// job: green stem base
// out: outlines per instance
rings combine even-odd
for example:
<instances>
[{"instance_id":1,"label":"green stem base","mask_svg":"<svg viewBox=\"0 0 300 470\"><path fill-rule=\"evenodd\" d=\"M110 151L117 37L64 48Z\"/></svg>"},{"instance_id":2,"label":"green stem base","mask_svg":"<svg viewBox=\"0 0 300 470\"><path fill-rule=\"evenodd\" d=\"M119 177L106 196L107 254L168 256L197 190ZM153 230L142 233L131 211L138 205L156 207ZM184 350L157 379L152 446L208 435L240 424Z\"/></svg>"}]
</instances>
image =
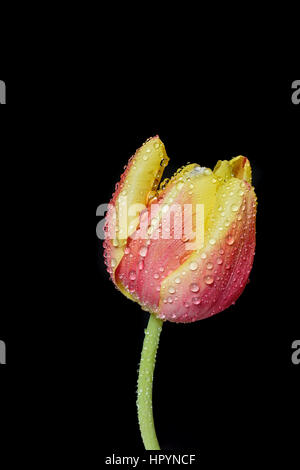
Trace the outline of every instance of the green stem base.
<instances>
[{"instance_id":1,"label":"green stem base","mask_svg":"<svg viewBox=\"0 0 300 470\"><path fill-rule=\"evenodd\" d=\"M163 322L151 314L145 334L140 364L138 382L138 395L137 402L139 426L144 445L146 450L160 450L159 444L156 435L153 416L152 401L152 392L153 376L158 345Z\"/></svg>"}]
</instances>

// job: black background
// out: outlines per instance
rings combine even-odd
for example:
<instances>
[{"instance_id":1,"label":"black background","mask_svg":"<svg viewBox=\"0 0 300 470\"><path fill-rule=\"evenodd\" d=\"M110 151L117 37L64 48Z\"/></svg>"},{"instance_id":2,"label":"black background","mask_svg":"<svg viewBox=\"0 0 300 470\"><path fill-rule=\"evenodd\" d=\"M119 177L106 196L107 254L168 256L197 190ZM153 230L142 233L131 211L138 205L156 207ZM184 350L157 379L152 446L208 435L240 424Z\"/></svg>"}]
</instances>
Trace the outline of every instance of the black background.
<instances>
[{"instance_id":1,"label":"black background","mask_svg":"<svg viewBox=\"0 0 300 470\"><path fill-rule=\"evenodd\" d=\"M77 196L81 201L75 208L84 212L93 204L85 197L90 195L96 206L108 202L129 158L147 138L159 134L171 159L163 177L170 177L176 169L189 161L213 168L217 161L243 154L250 159L258 201L256 257L249 284L235 306L209 319L188 325L166 323L163 328L155 371L153 405L158 439L163 450L198 453L204 468L211 468L215 462L232 463L283 461L286 465L296 463L299 428L299 367L291 364L292 342L300 337L298 296L299 236L298 222L299 128L300 106L293 105L291 100L293 80L243 76L235 73L211 75L188 73L145 66L137 69L109 69L93 78L85 78L84 110L62 103L63 132L67 131L66 116L73 113L82 130L70 132L70 142L84 141L84 148L76 153L69 149L50 154L38 170L39 183L43 185L55 159L55 173L64 160L69 170L75 162L80 174L75 178L75 187L69 190L70 174L64 181L64 191L69 199L69 208ZM27 270L22 271L23 256L19 238L12 250L18 261L6 273L6 281L11 287L8 306L0 316L0 338L7 343L7 366L1 366L1 384L7 416L7 437L26 436L28 421L35 419L36 432L48 425L53 410L56 432L63 430L65 421L76 422L74 428L79 435L92 433L98 460L114 453L121 455L138 455L144 453L136 414L136 387L138 366L148 314L117 292L109 279L104 266L102 244L96 237L96 277L82 268L77 246L69 250L79 265L80 290L74 282L71 265L62 270L58 259L54 276L62 275L67 298L64 303L53 301L56 285L52 278L47 296L41 296L36 313L30 310L30 299L38 296L34 288L28 289L29 307L16 307L16 297L23 302L22 291L17 296L13 285L27 277ZM2 137L6 136L13 148L15 136L12 130L25 122L26 109L21 110L22 118L11 110L5 114L1 107ZM7 84L7 106L20 106L24 86L2 75ZM16 191L16 169L2 174L10 188L3 201L9 200ZM48 241L41 230L33 235L42 242L42 264L48 269ZM57 123L52 120L49 139L39 144L43 153L56 131ZM20 147L36 138L36 128L19 140ZM85 225L73 220L79 238L84 239ZM88 421L84 430L77 424L82 411ZM13 156L1 164L14 166L17 160ZM57 219L51 216L48 226L56 227ZM35 116L37 120L46 112L39 109ZM60 242L65 252L69 245ZM83 257L87 252L87 243L83 248ZM90 290L95 281L95 294ZM3 234L11 234L8 226ZM37 87L38 96L44 96Z\"/></svg>"},{"instance_id":2,"label":"black background","mask_svg":"<svg viewBox=\"0 0 300 470\"><path fill-rule=\"evenodd\" d=\"M162 449L199 451L203 460L211 463L218 455L225 463L262 459L266 462L280 457L293 459L296 454L296 440L299 434L299 368L291 363L291 344L299 335L299 310L296 302L298 275L295 267L299 260L297 219L299 156L299 110L291 101L291 85L294 80L235 76L209 78L202 75L175 78L162 75L151 82L145 70L136 77L132 74L124 86L109 76L109 105L105 107L105 120L99 134L99 143L92 160L95 176L96 206L109 201L114 188L129 158L147 138L159 134L171 159L163 177L170 177L176 169L189 161L213 168L217 161L243 154L250 159L258 201L257 234L257 251L249 285L235 306L207 320L187 325L164 323L155 372L153 405L158 439ZM104 431L102 453L107 455L118 451L125 456L143 451L136 415L136 389L137 371L148 314L117 292L108 277L103 263L101 242L96 238L96 276L94 314L99 322L101 401L99 405Z\"/></svg>"}]
</instances>

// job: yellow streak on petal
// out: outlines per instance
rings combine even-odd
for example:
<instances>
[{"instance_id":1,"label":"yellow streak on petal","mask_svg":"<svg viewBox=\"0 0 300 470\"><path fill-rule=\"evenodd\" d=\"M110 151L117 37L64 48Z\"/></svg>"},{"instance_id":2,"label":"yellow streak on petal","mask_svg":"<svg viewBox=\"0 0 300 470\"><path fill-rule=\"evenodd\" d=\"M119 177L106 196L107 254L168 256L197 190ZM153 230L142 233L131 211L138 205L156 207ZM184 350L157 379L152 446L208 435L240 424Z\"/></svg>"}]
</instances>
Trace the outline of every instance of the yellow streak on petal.
<instances>
[{"instance_id":1,"label":"yellow streak on petal","mask_svg":"<svg viewBox=\"0 0 300 470\"><path fill-rule=\"evenodd\" d=\"M125 245L128 237L134 233L139 223L139 213L147 206L149 193L155 195L165 167L168 163L169 159L166 153L164 145L158 137L154 137L146 142L136 153L130 163L130 167L123 184L122 189L115 202L116 206L117 220L119 224L118 242L121 247Z\"/></svg>"},{"instance_id":2,"label":"yellow streak on petal","mask_svg":"<svg viewBox=\"0 0 300 470\"><path fill-rule=\"evenodd\" d=\"M161 287L160 302L161 307L164 299L168 298L168 291L169 287L174 285L175 279L179 277L183 278L187 278L191 277L190 264L196 262L200 268L209 256L210 251L215 249L221 239L223 239L228 229L236 219L244 200L244 194L251 191L245 184L245 188L241 188L241 180L237 178L231 178L226 182L219 185L215 196L213 209L210 214L205 230L205 243L202 249L194 251L180 267L169 275L163 282ZM186 284L182 283L178 288L178 297L181 297L180 289L186 288ZM199 278L200 290L205 287L203 279ZM204 252L207 256L204 260L201 256ZM209 206L205 205L205 212L209 210ZM185 277L182 273L186 273Z\"/></svg>"}]
</instances>

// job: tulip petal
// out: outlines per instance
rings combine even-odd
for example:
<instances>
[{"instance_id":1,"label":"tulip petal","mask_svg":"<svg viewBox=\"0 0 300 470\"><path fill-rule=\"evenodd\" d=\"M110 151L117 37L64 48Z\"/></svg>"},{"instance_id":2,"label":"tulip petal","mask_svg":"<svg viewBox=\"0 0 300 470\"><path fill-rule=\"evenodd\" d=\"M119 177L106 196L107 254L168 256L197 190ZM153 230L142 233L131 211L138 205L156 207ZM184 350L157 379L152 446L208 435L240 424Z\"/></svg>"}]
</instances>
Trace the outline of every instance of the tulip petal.
<instances>
[{"instance_id":1,"label":"tulip petal","mask_svg":"<svg viewBox=\"0 0 300 470\"><path fill-rule=\"evenodd\" d=\"M247 181L250 185L252 182L252 175L251 166L249 161L246 157L242 156L238 156L238 157L232 159L229 163L230 167L231 167L233 176L240 179Z\"/></svg>"},{"instance_id":2,"label":"tulip petal","mask_svg":"<svg viewBox=\"0 0 300 470\"><path fill-rule=\"evenodd\" d=\"M205 245L203 249L192 253L190 257L176 270L165 279L161 287L161 297L158 317L175 322L191 322L208 317L221 311L228 307L239 297L246 285L252 265L255 251L255 232L256 198L253 188L247 183L236 178L232 178L218 188L214 212L215 216L211 218L211 224L205 235Z\"/></svg>"},{"instance_id":3,"label":"tulip petal","mask_svg":"<svg viewBox=\"0 0 300 470\"><path fill-rule=\"evenodd\" d=\"M142 210L146 208L150 196L155 196L165 167L168 163L169 159L166 153L164 145L161 141L158 136L147 140L129 161L126 169L121 178L120 182L116 186L116 190L112 197L106 217L106 224L105 228L106 238L104 244L107 269L115 283L115 278L114 273L124 254L128 236L134 233L139 223L139 216ZM127 293L122 290L126 296Z\"/></svg>"},{"instance_id":4,"label":"tulip petal","mask_svg":"<svg viewBox=\"0 0 300 470\"><path fill-rule=\"evenodd\" d=\"M215 166L214 173L216 177L221 178L226 181L233 177L244 180L251 184L252 180L252 175L250 163L246 157L242 156L239 156L234 158L229 161L226 160L222 161L218 161L217 165Z\"/></svg>"},{"instance_id":5,"label":"tulip petal","mask_svg":"<svg viewBox=\"0 0 300 470\"><path fill-rule=\"evenodd\" d=\"M196 234L196 217L197 204L202 205L206 208L204 220L204 226L209 226L209 222L215 203L218 185L211 170L201 168L196 163L185 167L173 177L163 190L159 190L159 199L151 204L141 217L139 229L133 234L133 238L128 240L127 252L122 259L116 272L117 281L141 304L143 308L153 312L157 311L160 299L160 287L163 280L171 273L177 270L186 258L190 256L194 249L194 244L197 244L197 236L194 243L193 241ZM188 204L190 208L193 222L191 227L186 227L184 215ZM141 227L145 225L143 220L145 218L147 231L139 234Z\"/></svg>"}]
</instances>

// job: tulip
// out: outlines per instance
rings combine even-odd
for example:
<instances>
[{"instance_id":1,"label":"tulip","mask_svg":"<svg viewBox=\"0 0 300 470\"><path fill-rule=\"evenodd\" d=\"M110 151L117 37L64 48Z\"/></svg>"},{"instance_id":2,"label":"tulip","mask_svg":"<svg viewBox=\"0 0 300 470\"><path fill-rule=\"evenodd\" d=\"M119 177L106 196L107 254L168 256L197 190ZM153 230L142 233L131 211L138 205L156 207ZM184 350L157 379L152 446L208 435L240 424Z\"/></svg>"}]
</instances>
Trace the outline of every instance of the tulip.
<instances>
[{"instance_id":1,"label":"tulip","mask_svg":"<svg viewBox=\"0 0 300 470\"><path fill-rule=\"evenodd\" d=\"M139 420L145 447L150 450L159 449L155 432L151 407L152 381L156 351L163 322L187 323L207 318L224 310L236 302L247 284L254 259L256 234L255 229L257 200L251 182L251 168L247 157L239 156L229 161L219 161L213 171L195 164L189 164L178 170L172 178L160 184L163 172L169 161L163 142L156 136L145 143L130 160L112 198L106 218L104 252L107 269L116 287L128 298L139 303L143 310L150 312L150 319L144 342L138 385Z\"/></svg>"}]
</instances>

